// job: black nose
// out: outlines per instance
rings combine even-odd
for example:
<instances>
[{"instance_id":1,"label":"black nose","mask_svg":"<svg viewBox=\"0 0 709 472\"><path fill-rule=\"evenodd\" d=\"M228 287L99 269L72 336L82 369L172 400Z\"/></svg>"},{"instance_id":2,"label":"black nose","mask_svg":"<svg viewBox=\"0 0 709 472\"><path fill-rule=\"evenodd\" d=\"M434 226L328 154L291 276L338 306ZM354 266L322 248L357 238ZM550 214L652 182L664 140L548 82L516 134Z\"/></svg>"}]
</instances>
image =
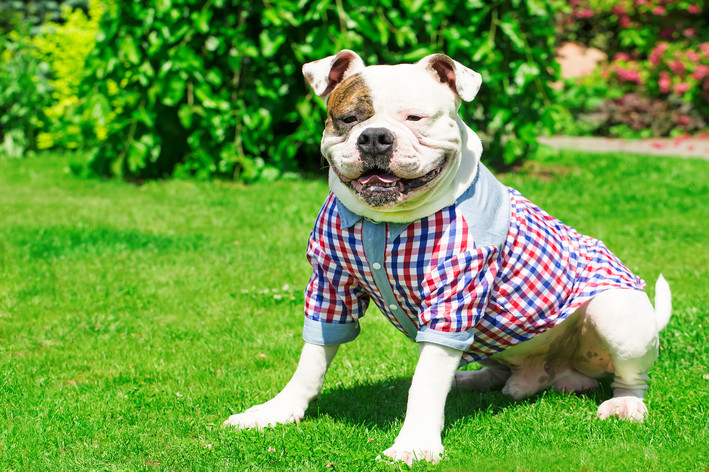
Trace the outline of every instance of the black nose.
<instances>
[{"instance_id":1,"label":"black nose","mask_svg":"<svg viewBox=\"0 0 709 472\"><path fill-rule=\"evenodd\" d=\"M361 133L357 141L357 146L361 153L376 155L384 154L392 150L394 141L394 134L385 128L368 128Z\"/></svg>"}]
</instances>

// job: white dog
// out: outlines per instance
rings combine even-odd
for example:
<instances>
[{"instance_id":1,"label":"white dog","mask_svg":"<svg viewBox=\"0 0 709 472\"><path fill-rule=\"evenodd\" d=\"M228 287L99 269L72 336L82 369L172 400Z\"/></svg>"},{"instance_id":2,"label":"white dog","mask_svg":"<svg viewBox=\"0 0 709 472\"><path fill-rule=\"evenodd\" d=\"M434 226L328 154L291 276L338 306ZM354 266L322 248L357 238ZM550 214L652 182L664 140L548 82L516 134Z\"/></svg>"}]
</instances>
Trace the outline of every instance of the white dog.
<instances>
[{"instance_id":1,"label":"white dog","mask_svg":"<svg viewBox=\"0 0 709 472\"><path fill-rule=\"evenodd\" d=\"M353 340L359 333L359 321L371 299L395 327L419 344L420 357L410 388L405 425L385 456L411 464L415 460L438 461L444 450L441 440L446 396L454 383L458 388L483 389L504 385L503 393L519 400L551 386L569 392L595 388L597 378L613 375L613 397L599 405L598 416L642 420L647 411L642 399L649 383L647 374L658 355L658 333L668 323L671 311L671 290L661 275L656 284L655 310L643 291L644 282L633 274L599 241L577 233L501 183L480 163L482 148L479 138L456 114L462 100L471 102L481 86L481 76L444 55L431 55L414 64L365 67L359 55L347 50L304 66L303 73L317 95L327 100L327 119L321 151L331 166L329 176L331 194L323 206L310 239L308 255L314 270L306 292L304 337L306 341L297 370L283 391L270 401L230 417L224 424L248 429L302 420L310 402L319 395L327 368L337 352L338 345ZM483 370L456 372L459 366L479 361Z\"/></svg>"}]
</instances>

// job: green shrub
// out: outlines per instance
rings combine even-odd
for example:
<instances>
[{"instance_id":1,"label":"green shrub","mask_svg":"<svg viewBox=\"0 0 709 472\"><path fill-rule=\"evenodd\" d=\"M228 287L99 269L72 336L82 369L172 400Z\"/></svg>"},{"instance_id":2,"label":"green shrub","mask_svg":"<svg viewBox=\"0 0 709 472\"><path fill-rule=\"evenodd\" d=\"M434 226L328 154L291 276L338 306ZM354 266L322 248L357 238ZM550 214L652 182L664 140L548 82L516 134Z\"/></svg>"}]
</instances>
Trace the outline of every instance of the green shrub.
<instances>
[{"instance_id":1,"label":"green shrub","mask_svg":"<svg viewBox=\"0 0 709 472\"><path fill-rule=\"evenodd\" d=\"M636 0L600 1L574 0L571 11L557 16L561 40L573 40L602 49L609 55L610 61L599 69L590 77L567 82L566 88L559 97L559 130L567 134L590 134L636 138L656 136L677 136L705 129L709 118L709 7L703 0L675 2L659 0Z\"/></svg>"},{"instance_id":2,"label":"green shrub","mask_svg":"<svg viewBox=\"0 0 709 472\"><path fill-rule=\"evenodd\" d=\"M82 8L72 8L67 4L62 5L60 22L45 22L32 39L33 53L36 57L48 64L51 76L48 82L52 89L50 105L44 109L47 121L37 137L37 147L42 150L56 146L71 149L76 149L83 145L83 134L80 126L88 122L81 117L82 107L78 94L80 83L85 73L84 65L88 55L93 48L100 18L104 8L99 0L89 0L88 15ZM103 129L93 129L95 135L103 136Z\"/></svg>"},{"instance_id":3,"label":"green shrub","mask_svg":"<svg viewBox=\"0 0 709 472\"><path fill-rule=\"evenodd\" d=\"M26 151L36 151L36 139L37 133L47 120L44 110L50 103L49 93L51 89L47 81L48 66L33 55L33 47L27 29L20 26L14 30L0 36L0 154L9 157L22 157Z\"/></svg>"},{"instance_id":4,"label":"green shrub","mask_svg":"<svg viewBox=\"0 0 709 472\"><path fill-rule=\"evenodd\" d=\"M82 85L91 117L106 126L106 136L92 156L91 168L99 174L142 179L173 175L206 178L217 175L247 181L293 176L298 169L314 169L320 165L319 142L324 120L324 104L310 93L300 72L303 63L323 58L345 48L357 51L367 64L413 62L432 52L444 52L482 74L485 86L474 103L461 111L485 141L484 159L491 164L511 164L524 158L536 145L535 138L543 126L553 126L552 115L543 113L550 102L548 84L557 74L552 52L555 31L551 12L561 7L564 2L536 0L415 0L366 2L361 0L317 0L253 2L244 0L158 0L147 6L142 2L115 2L102 18L99 42L89 58L90 75Z\"/></svg>"},{"instance_id":5,"label":"green shrub","mask_svg":"<svg viewBox=\"0 0 709 472\"><path fill-rule=\"evenodd\" d=\"M39 1L24 2L0 0L0 154L13 157L22 157L26 152L58 146L71 149L79 148L83 143L83 134L79 125L89 121L80 119L77 113L81 101L78 96L78 86L83 76L86 57L93 46L102 7L99 0ZM91 12L88 17L84 11L84 7Z\"/></svg>"}]
</instances>

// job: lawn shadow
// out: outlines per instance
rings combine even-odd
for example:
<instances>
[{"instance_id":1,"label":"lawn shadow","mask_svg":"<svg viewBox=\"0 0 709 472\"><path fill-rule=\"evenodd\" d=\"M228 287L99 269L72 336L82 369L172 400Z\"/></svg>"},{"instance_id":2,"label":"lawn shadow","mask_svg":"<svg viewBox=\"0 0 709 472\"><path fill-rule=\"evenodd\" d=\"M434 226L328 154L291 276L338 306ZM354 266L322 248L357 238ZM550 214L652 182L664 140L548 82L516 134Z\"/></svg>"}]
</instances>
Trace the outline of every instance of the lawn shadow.
<instances>
[{"instance_id":1,"label":"lawn shadow","mask_svg":"<svg viewBox=\"0 0 709 472\"><path fill-rule=\"evenodd\" d=\"M319 400L312 404L305 415L316 419L319 415L327 415L338 421L384 429L390 428L395 422L404 421L411 379L401 377L378 382L348 386L337 386L324 390ZM568 394L554 392L550 388L524 400L515 400L503 395L500 389L480 391L458 391L454 389L448 395L445 411L445 422L447 426L466 418L483 415L495 415L505 410L519 408L532 404L547 396L563 396ZM598 406L613 396L610 386L612 378L599 380L599 387L590 391L575 395L587 398Z\"/></svg>"},{"instance_id":2,"label":"lawn shadow","mask_svg":"<svg viewBox=\"0 0 709 472\"><path fill-rule=\"evenodd\" d=\"M89 227L81 228L56 225L40 229L34 228L17 228L13 234L12 243L26 252L31 259L49 259L63 257L80 257L137 252L146 252L158 254L193 252L204 246L209 242L209 238L199 234L175 235L153 234L133 229L117 229L109 227Z\"/></svg>"}]
</instances>

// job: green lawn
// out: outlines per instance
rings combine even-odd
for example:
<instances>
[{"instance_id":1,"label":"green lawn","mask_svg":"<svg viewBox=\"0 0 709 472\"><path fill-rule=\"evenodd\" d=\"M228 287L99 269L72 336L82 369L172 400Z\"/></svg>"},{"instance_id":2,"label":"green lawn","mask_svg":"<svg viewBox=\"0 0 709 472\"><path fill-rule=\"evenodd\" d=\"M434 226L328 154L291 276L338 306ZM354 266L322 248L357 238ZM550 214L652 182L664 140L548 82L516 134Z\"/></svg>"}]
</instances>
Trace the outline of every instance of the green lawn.
<instances>
[{"instance_id":1,"label":"green lawn","mask_svg":"<svg viewBox=\"0 0 709 472\"><path fill-rule=\"evenodd\" d=\"M181 181L158 182L137 186L120 182L78 179L67 171L68 159L58 155L25 160L0 160L0 470L407 470L373 461L393 441L402 423L410 381L417 357L416 349L374 310L365 317L360 339L342 347L327 378L321 399L311 407L304 422L258 432L220 428L224 418L275 395L294 371L302 343L302 293L310 272L304 253L312 223L328 191L324 180L249 186ZM417 465L414 470L705 471L709 464L709 161L562 153L544 151L519 174L501 176L502 180L578 231L600 238L651 286L662 270L674 293L674 315L661 337L662 352L652 373L648 420L643 424L595 419L597 406L611 395L608 382L591 395L569 396L546 392L522 402L507 400L499 391L452 393L447 403L444 442L450 459L437 466Z\"/></svg>"}]
</instances>

